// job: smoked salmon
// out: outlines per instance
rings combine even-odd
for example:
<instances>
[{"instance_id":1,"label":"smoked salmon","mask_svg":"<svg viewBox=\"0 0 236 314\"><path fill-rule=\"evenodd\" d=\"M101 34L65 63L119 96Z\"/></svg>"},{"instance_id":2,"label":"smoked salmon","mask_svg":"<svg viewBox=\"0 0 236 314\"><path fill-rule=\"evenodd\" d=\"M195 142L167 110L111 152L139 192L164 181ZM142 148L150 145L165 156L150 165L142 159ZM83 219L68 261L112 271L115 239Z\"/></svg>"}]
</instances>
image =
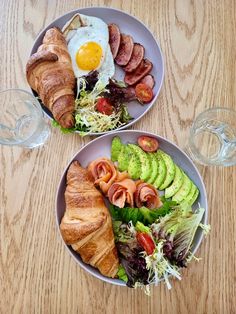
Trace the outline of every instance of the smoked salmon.
<instances>
[{"instance_id":1,"label":"smoked salmon","mask_svg":"<svg viewBox=\"0 0 236 314\"><path fill-rule=\"evenodd\" d=\"M134 181L130 179L124 179L124 180L117 182L113 183L109 189L108 192L108 196L109 200L112 204L121 208L122 208L126 205L124 204L129 204L132 208L134 205L134 194L136 190L136 186Z\"/></svg>"}]
</instances>

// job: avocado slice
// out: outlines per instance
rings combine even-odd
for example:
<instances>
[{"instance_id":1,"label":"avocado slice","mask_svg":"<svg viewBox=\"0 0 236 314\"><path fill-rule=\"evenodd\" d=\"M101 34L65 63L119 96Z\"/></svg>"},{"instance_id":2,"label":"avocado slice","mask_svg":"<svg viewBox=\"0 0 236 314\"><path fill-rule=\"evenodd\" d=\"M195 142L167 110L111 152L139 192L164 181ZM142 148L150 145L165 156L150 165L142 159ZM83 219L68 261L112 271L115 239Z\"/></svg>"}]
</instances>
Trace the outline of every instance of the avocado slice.
<instances>
[{"instance_id":1,"label":"avocado slice","mask_svg":"<svg viewBox=\"0 0 236 314\"><path fill-rule=\"evenodd\" d=\"M128 146L133 152L133 153L137 154L140 160L141 164L141 170L140 179L144 180L142 181L146 181L150 178L152 170L151 167L151 162L150 162L148 154L147 154L138 146L134 144L128 144Z\"/></svg>"},{"instance_id":2,"label":"avocado slice","mask_svg":"<svg viewBox=\"0 0 236 314\"><path fill-rule=\"evenodd\" d=\"M116 136L112 139L111 150L111 159L113 162L118 160L118 157L121 151L121 149L123 145L121 141L120 137Z\"/></svg>"},{"instance_id":3,"label":"avocado slice","mask_svg":"<svg viewBox=\"0 0 236 314\"><path fill-rule=\"evenodd\" d=\"M155 179L154 184L153 182L154 187L159 188L159 187L163 182L165 178L167 170L166 167L165 163L161 155L157 153L154 153L154 155L158 163L158 173L156 178Z\"/></svg>"},{"instance_id":4,"label":"avocado slice","mask_svg":"<svg viewBox=\"0 0 236 314\"><path fill-rule=\"evenodd\" d=\"M190 191L188 195L186 197L182 202L186 202L190 204L190 202L192 199L197 189L196 185L192 182L192 186Z\"/></svg>"},{"instance_id":5,"label":"avocado slice","mask_svg":"<svg viewBox=\"0 0 236 314\"><path fill-rule=\"evenodd\" d=\"M167 171L166 174L165 178L163 182L159 187L159 190L163 190L168 187L173 180L175 176L175 165L171 157L167 154L161 150L159 149L157 153L161 155L165 163Z\"/></svg>"},{"instance_id":6,"label":"avocado slice","mask_svg":"<svg viewBox=\"0 0 236 314\"><path fill-rule=\"evenodd\" d=\"M189 200L189 204L192 206L198 197L199 193L198 187L194 194L191 200Z\"/></svg>"},{"instance_id":7,"label":"avocado slice","mask_svg":"<svg viewBox=\"0 0 236 314\"><path fill-rule=\"evenodd\" d=\"M172 197L172 196L178 192L182 185L184 177L183 174L182 170L175 164L175 175L174 179L172 183L169 187L165 189L165 197L168 198Z\"/></svg>"},{"instance_id":8,"label":"avocado slice","mask_svg":"<svg viewBox=\"0 0 236 314\"><path fill-rule=\"evenodd\" d=\"M178 203L179 203L186 199L186 197L189 193L192 187L192 183L191 181L183 171L183 182L181 187L178 191L173 197L172 200L177 202Z\"/></svg>"},{"instance_id":9,"label":"avocado slice","mask_svg":"<svg viewBox=\"0 0 236 314\"><path fill-rule=\"evenodd\" d=\"M157 158L156 158L154 153L148 153L149 158L151 163L151 168L152 170L151 175L147 182L151 184L153 184L158 174L158 162Z\"/></svg>"},{"instance_id":10,"label":"avocado slice","mask_svg":"<svg viewBox=\"0 0 236 314\"><path fill-rule=\"evenodd\" d=\"M135 153L133 153L129 162L128 167L128 172L131 178L135 180L140 178L141 172L141 163L139 158L137 154Z\"/></svg>"},{"instance_id":11,"label":"avocado slice","mask_svg":"<svg viewBox=\"0 0 236 314\"><path fill-rule=\"evenodd\" d=\"M118 169L121 171L125 171L129 168L128 167L132 153L131 149L126 145L122 145L120 153L118 157Z\"/></svg>"}]
</instances>

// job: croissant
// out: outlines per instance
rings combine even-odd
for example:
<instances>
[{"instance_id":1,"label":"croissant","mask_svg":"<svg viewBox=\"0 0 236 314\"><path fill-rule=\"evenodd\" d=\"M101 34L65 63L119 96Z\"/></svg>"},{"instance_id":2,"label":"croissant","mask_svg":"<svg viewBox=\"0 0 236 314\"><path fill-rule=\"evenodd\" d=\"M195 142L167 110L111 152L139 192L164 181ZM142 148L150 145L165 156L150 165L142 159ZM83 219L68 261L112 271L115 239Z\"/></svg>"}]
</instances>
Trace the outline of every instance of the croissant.
<instances>
[{"instance_id":1,"label":"croissant","mask_svg":"<svg viewBox=\"0 0 236 314\"><path fill-rule=\"evenodd\" d=\"M110 214L104 202L102 195L95 187L93 183L93 179L89 171L81 167L78 161L74 161L70 166L67 173L67 185L65 193L66 210L61 222L60 227L61 233L64 240L68 245L71 245L74 250L79 253L84 262L97 268L103 275L114 278L117 273L119 262L115 245L111 219Z\"/></svg>"},{"instance_id":2,"label":"croissant","mask_svg":"<svg viewBox=\"0 0 236 314\"><path fill-rule=\"evenodd\" d=\"M62 127L69 128L73 127L75 122L73 116L75 100L75 95L74 91L76 82L69 53L67 47L66 41L60 30L56 28L51 28L46 33L43 39L43 43L39 47L36 53L31 56L26 66L26 72L27 80L32 89L36 91L44 104L52 113L54 118Z\"/></svg>"}]
</instances>

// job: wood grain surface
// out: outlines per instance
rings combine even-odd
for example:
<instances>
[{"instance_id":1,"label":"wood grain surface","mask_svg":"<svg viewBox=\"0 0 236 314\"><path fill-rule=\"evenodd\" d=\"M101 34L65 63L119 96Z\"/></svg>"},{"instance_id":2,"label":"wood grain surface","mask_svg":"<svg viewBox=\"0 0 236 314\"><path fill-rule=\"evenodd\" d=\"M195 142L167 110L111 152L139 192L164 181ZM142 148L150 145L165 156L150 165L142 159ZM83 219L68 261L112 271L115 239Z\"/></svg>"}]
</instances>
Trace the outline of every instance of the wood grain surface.
<instances>
[{"instance_id":1,"label":"wood grain surface","mask_svg":"<svg viewBox=\"0 0 236 314\"><path fill-rule=\"evenodd\" d=\"M207 189L209 205L209 222L212 227L211 235L202 243L197 255L203 258L199 263L193 262L183 273L183 281L173 281L173 287L170 292L163 284L152 289L151 297L147 297L142 291L109 285L94 278L79 267L69 255L59 236L55 220L55 194L62 171L72 157L90 138L81 138L77 135L63 135L56 129L52 129L52 133L48 142L41 148L30 150L14 147L0 146L0 313L179 313L236 313L236 167L223 168L209 167L199 167ZM236 108L236 43L235 39L236 27L236 4L235 0L215 1L166 0L150 1L94 1L0 0L0 89L16 87L29 90L25 76L25 65L35 37L43 28L55 18L72 9L88 6L107 6L121 9L137 17L147 25L159 41L165 57L165 79L161 93L153 109L132 128L153 132L166 137L182 147L186 144L191 124L195 116L206 108L220 105L230 108Z\"/></svg>"}]
</instances>

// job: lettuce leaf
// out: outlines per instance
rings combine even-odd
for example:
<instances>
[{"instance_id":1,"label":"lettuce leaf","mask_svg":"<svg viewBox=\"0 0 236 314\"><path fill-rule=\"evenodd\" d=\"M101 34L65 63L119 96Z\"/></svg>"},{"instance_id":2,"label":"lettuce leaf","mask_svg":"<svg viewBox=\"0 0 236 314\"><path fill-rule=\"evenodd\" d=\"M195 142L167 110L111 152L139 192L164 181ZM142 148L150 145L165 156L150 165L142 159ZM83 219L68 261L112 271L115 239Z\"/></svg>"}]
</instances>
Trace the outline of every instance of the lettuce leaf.
<instances>
[{"instance_id":1,"label":"lettuce leaf","mask_svg":"<svg viewBox=\"0 0 236 314\"><path fill-rule=\"evenodd\" d=\"M185 265L184 259L185 260L190 250L197 229L200 225L202 218L206 209L200 208L193 212L191 207L187 204L181 204L175 208L175 210L171 212L167 215L160 218L157 222L152 224L151 228L153 232L154 237L158 240L159 239L166 239L171 243L172 249L171 255L169 255L169 259L181 266Z\"/></svg>"},{"instance_id":2,"label":"lettuce leaf","mask_svg":"<svg viewBox=\"0 0 236 314\"><path fill-rule=\"evenodd\" d=\"M128 279L128 277L124 268L122 265L119 265L118 271L117 274L118 278L123 281L127 283Z\"/></svg>"},{"instance_id":3,"label":"lettuce leaf","mask_svg":"<svg viewBox=\"0 0 236 314\"><path fill-rule=\"evenodd\" d=\"M119 220L123 222L127 223L131 220L134 225L139 221L145 224L151 224L155 222L159 217L164 216L169 213L173 209L176 204L175 202L169 200L163 199L163 204L160 208L154 209L149 209L145 207L137 208L126 207L122 208L117 207L111 204L110 207L110 211L113 219L115 220Z\"/></svg>"}]
</instances>

